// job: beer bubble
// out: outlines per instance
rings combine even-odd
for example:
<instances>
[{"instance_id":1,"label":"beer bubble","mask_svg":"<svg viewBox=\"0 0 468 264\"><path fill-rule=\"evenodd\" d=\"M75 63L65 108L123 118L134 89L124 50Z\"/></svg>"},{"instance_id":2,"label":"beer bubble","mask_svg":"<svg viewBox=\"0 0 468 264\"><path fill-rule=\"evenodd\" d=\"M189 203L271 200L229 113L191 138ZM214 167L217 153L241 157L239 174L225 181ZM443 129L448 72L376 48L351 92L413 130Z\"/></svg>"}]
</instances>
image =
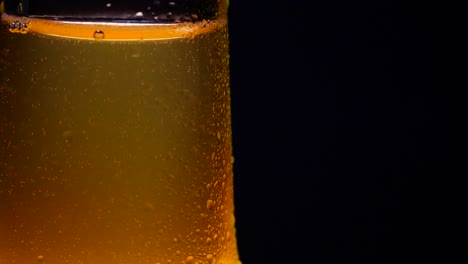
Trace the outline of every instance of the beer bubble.
<instances>
[{"instance_id":1,"label":"beer bubble","mask_svg":"<svg viewBox=\"0 0 468 264\"><path fill-rule=\"evenodd\" d=\"M100 30L96 30L93 35L94 38L97 39L104 39L105 35L104 37L104 32Z\"/></svg>"}]
</instances>

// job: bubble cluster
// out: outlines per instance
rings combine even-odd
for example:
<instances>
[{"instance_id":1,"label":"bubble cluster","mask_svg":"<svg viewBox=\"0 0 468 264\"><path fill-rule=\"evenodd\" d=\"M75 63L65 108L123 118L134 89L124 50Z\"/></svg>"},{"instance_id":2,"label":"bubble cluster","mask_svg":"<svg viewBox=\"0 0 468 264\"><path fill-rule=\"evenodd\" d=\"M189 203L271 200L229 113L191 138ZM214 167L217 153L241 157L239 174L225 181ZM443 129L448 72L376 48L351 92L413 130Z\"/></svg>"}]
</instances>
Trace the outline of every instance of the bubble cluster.
<instances>
[{"instance_id":1,"label":"bubble cluster","mask_svg":"<svg viewBox=\"0 0 468 264\"><path fill-rule=\"evenodd\" d=\"M29 29L28 28L28 24L30 24L26 22L22 22L18 20L14 20L16 21L11 22L8 27L10 32L15 33L25 34L27 33Z\"/></svg>"}]
</instances>

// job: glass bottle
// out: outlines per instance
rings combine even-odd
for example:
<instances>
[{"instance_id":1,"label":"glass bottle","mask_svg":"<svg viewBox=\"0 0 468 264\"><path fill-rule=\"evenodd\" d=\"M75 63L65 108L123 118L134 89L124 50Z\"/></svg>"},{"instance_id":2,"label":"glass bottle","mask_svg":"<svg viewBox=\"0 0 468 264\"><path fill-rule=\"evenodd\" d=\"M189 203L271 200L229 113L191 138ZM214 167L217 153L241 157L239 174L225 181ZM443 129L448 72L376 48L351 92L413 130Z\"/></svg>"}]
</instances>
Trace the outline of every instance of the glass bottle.
<instances>
[{"instance_id":1,"label":"glass bottle","mask_svg":"<svg viewBox=\"0 0 468 264\"><path fill-rule=\"evenodd\" d=\"M227 2L220 0L101 1L3 0L0 6L2 24L0 31L0 263L95 264L240 263L236 247L232 165L228 35L227 26Z\"/></svg>"}]
</instances>

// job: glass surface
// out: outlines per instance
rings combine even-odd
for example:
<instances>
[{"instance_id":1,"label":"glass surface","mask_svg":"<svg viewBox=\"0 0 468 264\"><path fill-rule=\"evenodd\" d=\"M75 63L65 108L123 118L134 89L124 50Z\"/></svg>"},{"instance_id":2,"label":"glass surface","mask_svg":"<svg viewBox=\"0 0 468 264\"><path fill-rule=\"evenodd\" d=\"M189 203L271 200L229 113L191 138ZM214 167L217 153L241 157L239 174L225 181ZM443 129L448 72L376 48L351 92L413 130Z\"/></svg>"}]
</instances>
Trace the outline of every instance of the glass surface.
<instances>
[{"instance_id":1,"label":"glass surface","mask_svg":"<svg viewBox=\"0 0 468 264\"><path fill-rule=\"evenodd\" d=\"M68 22L19 17L3 13L0 34L0 263L28 264L41 262L49 264L74 263L78 264L239 263L236 244L234 215L230 109L228 39L227 24L224 16L213 20L165 25L127 23L123 24Z\"/></svg>"},{"instance_id":2,"label":"glass surface","mask_svg":"<svg viewBox=\"0 0 468 264\"><path fill-rule=\"evenodd\" d=\"M5 0L4 8L6 13L13 15L19 15L31 17L46 17L56 19L72 19L76 20L80 19L93 20L123 20L130 21L167 23L187 21L199 21L205 19L213 19L221 17L219 11L223 11L222 5L225 5L224 1L214 0L86 0L74 1L52 0Z\"/></svg>"}]
</instances>

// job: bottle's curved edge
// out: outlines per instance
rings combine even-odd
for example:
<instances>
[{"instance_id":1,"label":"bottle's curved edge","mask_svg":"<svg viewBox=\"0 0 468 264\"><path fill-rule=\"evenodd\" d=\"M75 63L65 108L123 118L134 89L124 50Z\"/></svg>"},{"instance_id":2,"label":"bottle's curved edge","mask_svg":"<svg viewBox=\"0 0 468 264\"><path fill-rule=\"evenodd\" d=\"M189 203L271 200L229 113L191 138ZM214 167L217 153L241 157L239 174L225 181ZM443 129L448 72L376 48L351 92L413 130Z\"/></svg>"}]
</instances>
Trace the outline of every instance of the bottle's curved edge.
<instances>
[{"instance_id":1,"label":"bottle's curved edge","mask_svg":"<svg viewBox=\"0 0 468 264\"><path fill-rule=\"evenodd\" d=\"M181 38L192 38L198 35L210 32L219 28L225 27L228 23L221 19L209 21L202 21L193 23L161 24L129 23L101 22L66 21L14 16L4 13L1 16L1 21L9 28L10 32L23 34L32 33L65 38L89 40L112 41L135 41L158 40Z\"/></svg>"}]
</instances>

